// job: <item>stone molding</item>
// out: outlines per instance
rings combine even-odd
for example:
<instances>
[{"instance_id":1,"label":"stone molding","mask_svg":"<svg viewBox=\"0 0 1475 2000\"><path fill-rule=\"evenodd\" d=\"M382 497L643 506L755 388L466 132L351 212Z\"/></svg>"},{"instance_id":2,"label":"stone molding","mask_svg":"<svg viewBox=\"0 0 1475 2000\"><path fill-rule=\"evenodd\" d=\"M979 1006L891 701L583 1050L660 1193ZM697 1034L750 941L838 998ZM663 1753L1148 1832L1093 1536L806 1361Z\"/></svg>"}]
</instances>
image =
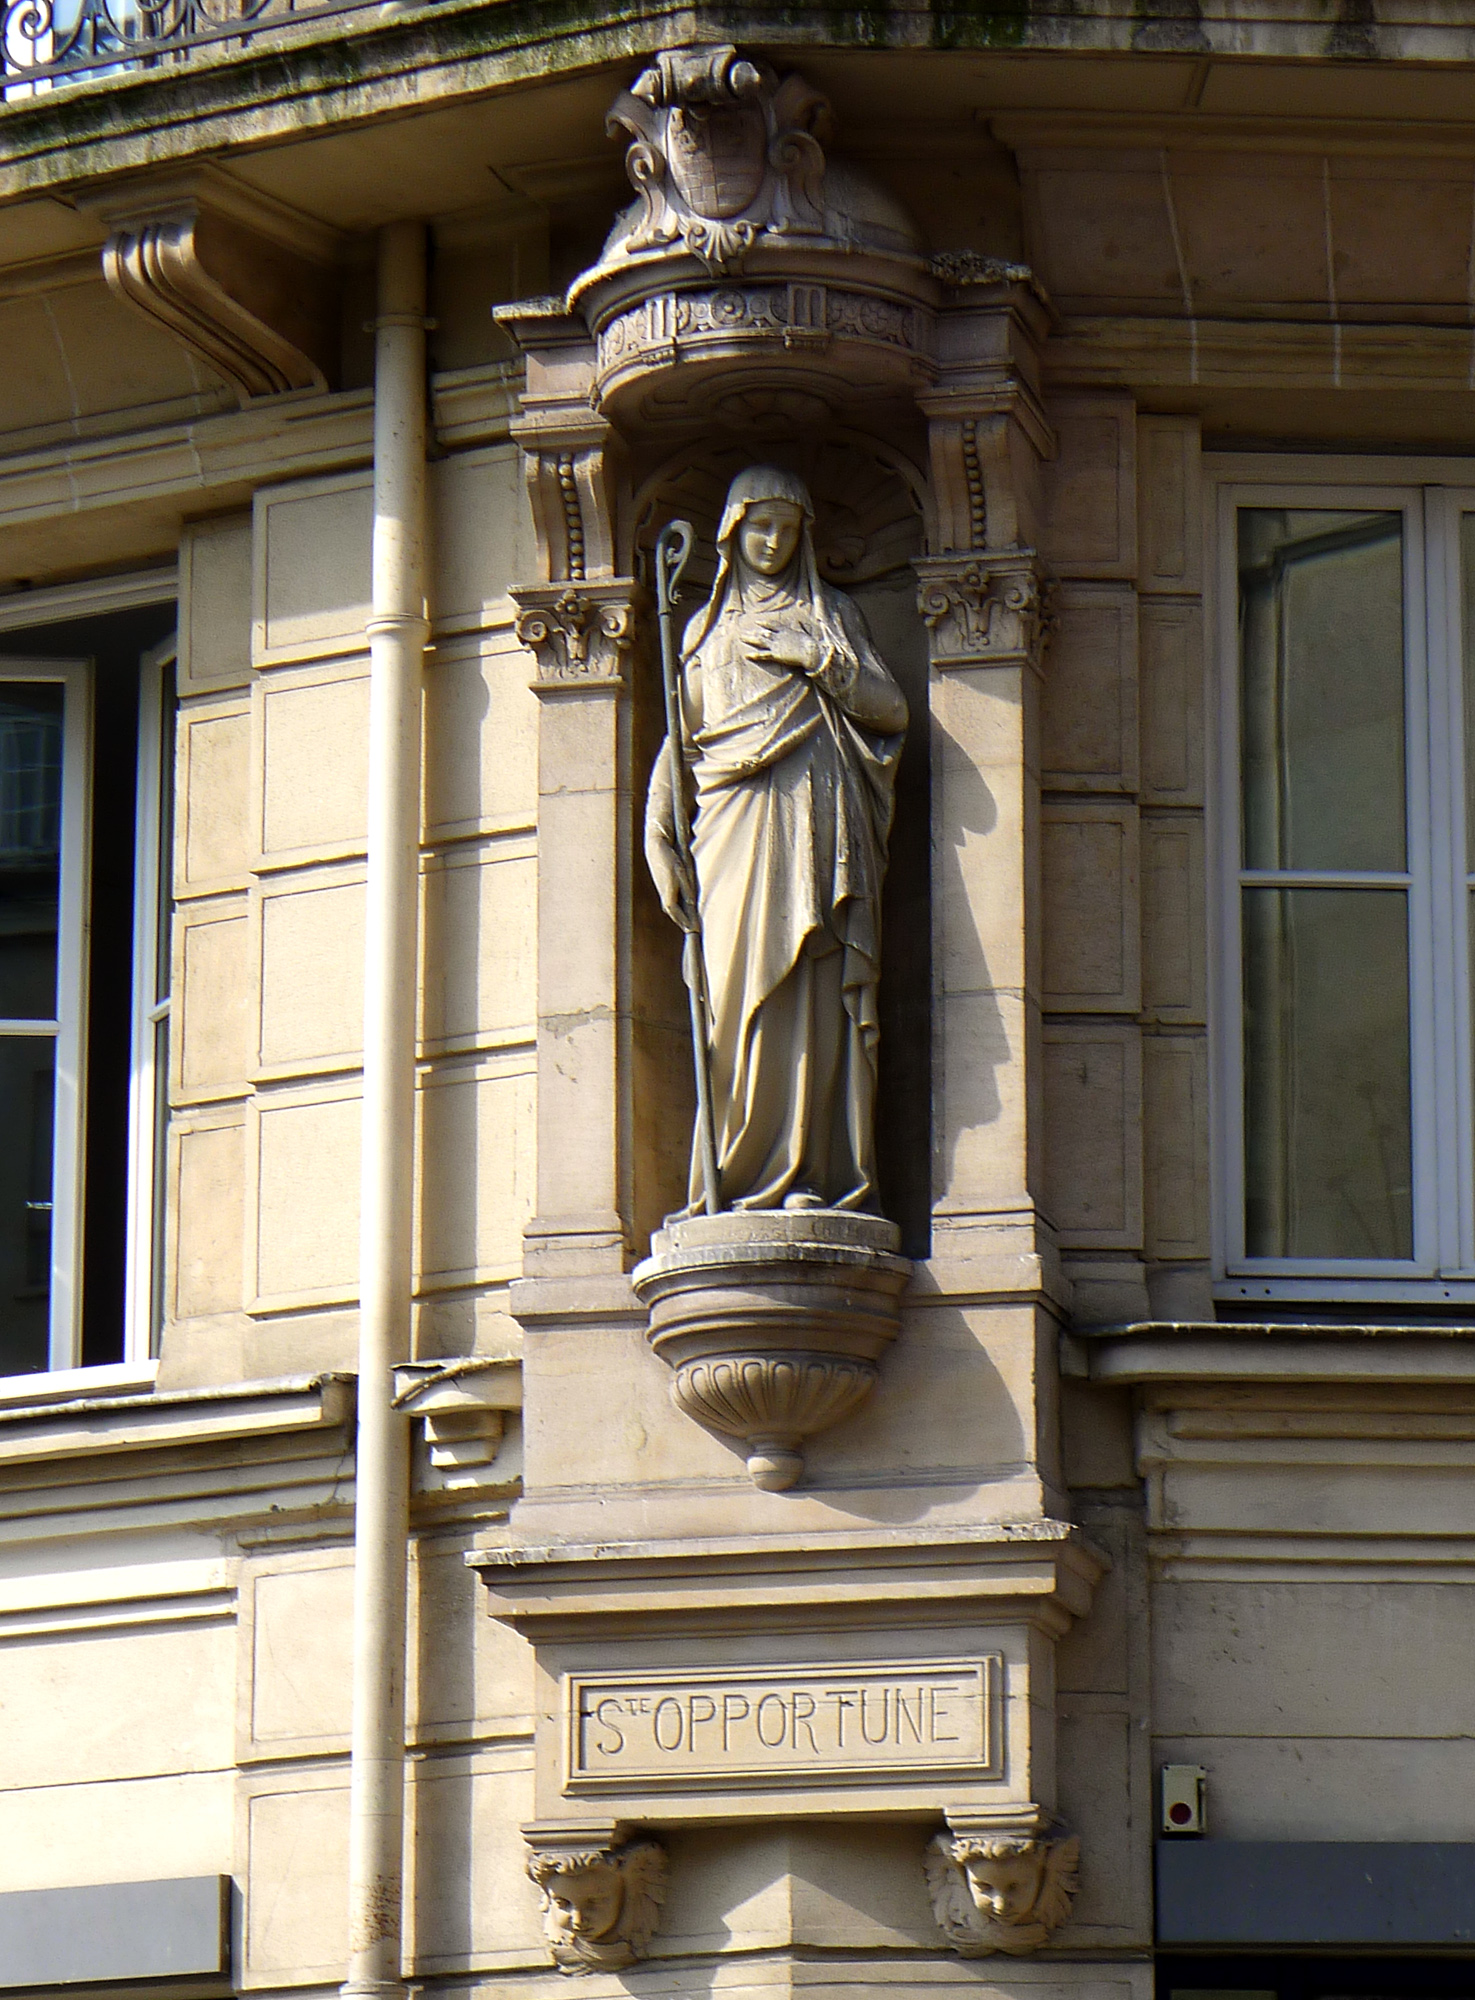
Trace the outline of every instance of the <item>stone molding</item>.
<instances>
[{"instance_id":1,"label":"stone molding","mask_svg":"<svg viewBox=\"0 0 1475 2000\"><path fill-rule=\"evenodd\" d=\"M1056 1827L1040 1807L1033 1805L993 1814L948 1814L948 1829L930 1841L923 1861L935 1920L960 1956L1029 1955L1048 1944L1054 1932L1069 1919L1078 1879L1081 1840Z\"/></svg>"},{"instance_id":2,"label":"stone molding","mask_svg":"<svg viewBox=\"0 0 1475 2000\"><path fill-rule=\"evenodd\" d=\"M643 1836L626 1840L617 1824L577 1826L533 1823L523 1829L528 1848L527 1873L541 1893L544 1933L551 1957L561 1973L573 1976L624 1971L647 1956L666 1895L666 1852L659 1842Z\"/></svg>"},{"instance_id":3,"label":"stone molding","mask_svg":"<svg viewBox=\"0 0 1475 2000\"><path fill-rule=\"evenodd\" d=\"M108 192L89 203L111 231L102 251L103 274L112 293L151 320L229 383L243 406L257 398L294 391L326 391L336 370L335 234L264 201L257 202L222 177L207 172Z\"/></svg>"}]
</instances>

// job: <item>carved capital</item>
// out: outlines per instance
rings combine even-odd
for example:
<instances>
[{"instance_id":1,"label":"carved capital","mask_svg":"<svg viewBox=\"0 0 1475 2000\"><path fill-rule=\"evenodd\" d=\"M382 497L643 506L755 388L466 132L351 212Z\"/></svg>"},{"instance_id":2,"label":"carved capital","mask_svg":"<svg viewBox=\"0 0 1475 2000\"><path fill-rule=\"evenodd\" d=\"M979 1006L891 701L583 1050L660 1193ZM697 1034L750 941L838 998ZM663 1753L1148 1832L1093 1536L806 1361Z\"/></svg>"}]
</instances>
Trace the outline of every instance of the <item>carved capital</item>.
<instances>
[{"instance_id":1,"label":"carved capital","mask_svg":"<svg viewBox=\"0 0 1475 2000\"><path fill-rule=\"evenodd\" d=\"M334 234L217 176L202 173L107 192L88 203L110 227L102 255L104 277L114 294L155 323L229 383L243 405L255 398L295 390L328 388L335 371L337 336Z\"/></svg>"},{"instance_id":2,"label":"carved capital","mask_svg":"<svg viewBox=\"0 0 1475 2000\"><path fill-rule=\"evenodd\" d=\"M519 641L533 652L538 666L535 687L542 691L601 685L620 685L626 656L637 639L638 609L635 584L627 578L604 583L564 582L516 588L511 593L520 608L515 628Z\"/></svg>"},{"instance_id":3,"label":"carved capital","mask_svg":"<svg viewBox=\"0 0 1475 2000\"><path fill-rule=\"evenodd\" d=\"M1026 550L918 559L914 566L919 576L918 608L931 634L933 664L941 668L1016 663L1039 665L1053 623L1047 582L1041 577L1034 551Z\"/></svg>"},{"instance_id":4,"label":"carved capital","mask_svg":"<svg viewBox=\"0 0 1475 2000\"><path fill-rule=\"evenodd\" d=\"M527 1872L541 1892L545 1936L553 1962L566 1975L624 1971L647 1955L666 1895L666 1853L659 1843L647 1837L621 1841L617 1827L533 1826L523 1829L529 1850Z\"/></svg>"},{"instance_id":5,"label":"carved capital","mask_svg":"<svg viewBox=\"0 0 1475 2000\"><path fill-rule=\"evenodd\" d=\"M936 1922L961 1956L1027 1955L1047 1944L1055 1931L1069 1918L1078 1883L1080 1840L1054 1825L1039 1808L1028 1804L966 1825L949 1814L950 1826L929 1843L924 1859L927 1882Z\"/></svg>"}]
</instances>

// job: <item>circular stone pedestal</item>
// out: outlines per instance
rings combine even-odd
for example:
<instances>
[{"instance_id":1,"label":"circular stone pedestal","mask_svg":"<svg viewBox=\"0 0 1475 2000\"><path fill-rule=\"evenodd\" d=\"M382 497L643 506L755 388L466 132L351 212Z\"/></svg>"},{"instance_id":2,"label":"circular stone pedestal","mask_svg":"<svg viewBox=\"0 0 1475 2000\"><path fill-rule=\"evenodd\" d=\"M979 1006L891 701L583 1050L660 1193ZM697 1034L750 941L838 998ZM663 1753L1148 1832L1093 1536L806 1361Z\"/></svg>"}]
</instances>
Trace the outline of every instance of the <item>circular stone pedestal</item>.
<instances>
[{"instance_id":1,"label":"circular stone pedestal","mask_svg":"<svg viewBox=\"0 0 1475 2000\"><path fill-rule=\"evenodd\" d=\"M899 1231L883 1219L840 1211L811 1209L734 1212L675 1221L652 1237L651 1256L633 1272L634 1289L651 1314L648 1336L653 1349L674 1370L673 1401L697 1422L746 1446L748 1474L763 1491L782 1491L794 1485L803 1472L802 1441L847 1416L868 1396L877 1378L879 1359L899 1329L901 1295L911 1273L910 1261L898 1255Z\"/></svg>"}]
</instances>

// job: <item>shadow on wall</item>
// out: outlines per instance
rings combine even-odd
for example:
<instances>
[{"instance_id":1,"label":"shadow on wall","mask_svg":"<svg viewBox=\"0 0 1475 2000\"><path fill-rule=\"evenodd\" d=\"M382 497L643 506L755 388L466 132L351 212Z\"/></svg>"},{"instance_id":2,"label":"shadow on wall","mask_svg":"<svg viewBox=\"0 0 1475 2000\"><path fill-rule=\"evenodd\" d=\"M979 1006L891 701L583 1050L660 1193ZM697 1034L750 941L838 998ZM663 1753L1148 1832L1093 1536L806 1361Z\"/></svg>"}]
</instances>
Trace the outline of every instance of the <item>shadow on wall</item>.
<instances>
[{"instance_id":1,"label":"shadow on wall","mask_svg":"<svg viewBox=\"0 0 1475 2000\"><path fill-rule=\"evenodd\" d=\"M932 725L936 768L943 792L937 837L942 847L938 888L947 917L946 975L948 994L968 999L972 1031L966 1047L966 1067L948 1074L938 1098L945 1104L954 1154L938 1178L950 1185L959 1169L956 1150L970 1141L978 1128L997 1123L1004 1109L997 1072L1019 1058L1012 1050L974 908L980 881L987 886L990 870L967 863L968 848L992 834L999 818L994 796L972 760L934 717Z\"/></svg>"}]
</instances>

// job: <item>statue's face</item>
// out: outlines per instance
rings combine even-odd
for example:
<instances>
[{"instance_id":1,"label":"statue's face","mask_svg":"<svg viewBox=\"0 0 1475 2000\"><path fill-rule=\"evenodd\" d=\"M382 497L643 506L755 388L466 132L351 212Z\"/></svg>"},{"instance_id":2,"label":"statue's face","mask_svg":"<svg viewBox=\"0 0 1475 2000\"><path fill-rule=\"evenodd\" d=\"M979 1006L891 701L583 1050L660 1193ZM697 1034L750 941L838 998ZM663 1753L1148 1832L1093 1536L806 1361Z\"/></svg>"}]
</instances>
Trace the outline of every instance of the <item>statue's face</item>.
<instances>
[{"instance_id":1,"label":"statue's face","mask_svg":"<svg viewBox=\"0 0 1475 2000\"><path fill-rule=\"evenodd\" d=\"M553 1876L547 1884L551 1928L561 1936L597 1940L608 1935L619 1921L623 1902L623 1883L617 1867L601 1867L575 1870Z\"/></svg>"},{"instance_id":2,"label":"statue's face","mask_svg":"<svg viewBox=\"0 0 1475 2000\"><path fill-rule=\"evenodd\" d=\"M1017 1924L1026 1920L1033 1910L1041 1886L1044 1863L1043 1853L994 1859L978 1858L968 1860L963 1866L973 1902L983 1915L999 1923Z\"/></svg>"},{"instance_id":3,"label":"statue's face","mask_svg":"<svg viewBox=\"0 0 1475 2000\"><path fill-rule=\"evenodd\" d=\"M744 561L761 575L772 577L780 575L792 561L799 543L803 518L802 508L795 501L777 500L756 501L745 510L738 532L739 549Z\"/></svg>"}]
</instances>

